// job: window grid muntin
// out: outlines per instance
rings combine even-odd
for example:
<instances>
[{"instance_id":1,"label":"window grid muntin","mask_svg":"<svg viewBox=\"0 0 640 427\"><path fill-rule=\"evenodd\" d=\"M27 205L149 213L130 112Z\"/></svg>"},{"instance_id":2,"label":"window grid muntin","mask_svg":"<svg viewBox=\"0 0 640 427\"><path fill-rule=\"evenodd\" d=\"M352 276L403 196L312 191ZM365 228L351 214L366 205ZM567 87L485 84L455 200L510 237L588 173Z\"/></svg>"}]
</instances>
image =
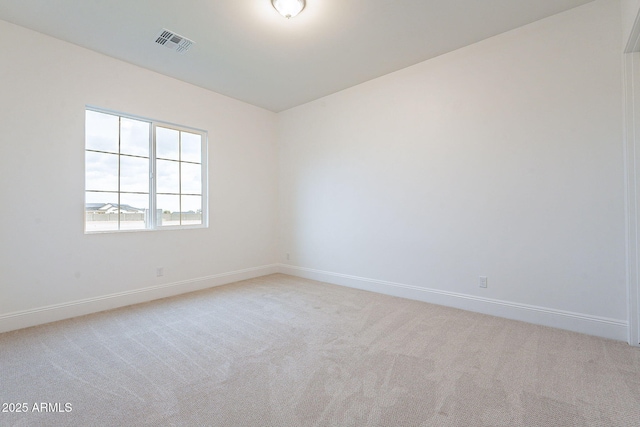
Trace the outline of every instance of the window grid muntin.
<instances>
[{"instance_id":1,"label":"window grid muntin","mask_svg":"<svg viewBox=\"0 0 640 427\"><path fill-rule=\"evenodd\" d=\"M187 128L170 125L158 122L153 124L154 130L154 140L157 141L156 136L158 127L171 130L178 131L178 160L164 157L155 157L156 160L160 160L178 163L178 183L179 193L169 192L160 192L154 191L154 194L166 196L178 196L179 227L184 227L183 222L183 214L187 214L183 210L183 200L182 196L196 196L201 198L200 203L201 220L200 227L206 227L205 200L205 196L206 181L205 177L206 171L204 170L202 161L206 153L205 149L206 133L196 131ZM198 165L201 167L201 193L186 193L182 192L182 163ZM182 160L182 141L183 133L190 133L200 136L200 156L201 162L185 161ZM161 228L177 227L170 225L168 226L162 225ZM188 227L193 227L193 225L185 225ZM153 181L157 185L157 179ZM156 142L154 149L158 146Z\"/></svg>"},{"instance_id":2,"label":"window grid muntin","mask_svg":"<svg viewBox=\"0 0 640 427\"><path fill-rule=\"evenodd\" d=\"M208 169L205 162L207 158L207 132L197 129L108 110L87 106L85 110L114 116L118 117L118 153L85 148L85 152L89 151L97 153L118 155L118 191L92 190L85 188L85 199L87 193L93 193L116 194L118 207L117 212L117 230L109 230L87 231L86 226L87 222L85 213L85 233L99 233L119 231L147 231L164 229L201 228L208 228L208 219L207 198L208 185L207 181ZM150 124L149 139L149 157L132 154L123 154L121 149L122 131L122 118L140 121ZM149 159L149 192L121 191L121 156L136 158ZM149 195L149 212L145 220L145 228L132 230L128 229L123 230L121 226L121 194ZM156 193L156 160L162 160L178 162L179 170L179 193ZM156 157L156 127L161 127L178 131L179 139L178 160ZM157 195L165 195L178 196L179 202L178 216L179 220L179 225L158 225ZM183 163L191 164L200 166L200 193L182 193L182 171L181 167ZM182 160L182 133L190 133L198 136L200 143L200 162ZM193 196L200 197L200 216L198 224L183 224L183 209L182 196Z\"/></svg>"}]
</instances>

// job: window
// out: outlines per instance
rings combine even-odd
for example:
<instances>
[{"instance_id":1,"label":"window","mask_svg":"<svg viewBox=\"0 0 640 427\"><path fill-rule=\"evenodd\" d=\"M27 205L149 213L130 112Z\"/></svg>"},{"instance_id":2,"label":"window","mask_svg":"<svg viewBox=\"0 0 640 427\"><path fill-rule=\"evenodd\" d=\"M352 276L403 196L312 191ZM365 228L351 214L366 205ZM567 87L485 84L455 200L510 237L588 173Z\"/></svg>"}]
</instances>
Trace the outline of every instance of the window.
<instances>
[{"instance_id":1,"label":"window","mask_svg":"<svg viewBox=\"0 0 640 427\"><path fill-rule=\"evenodd\" d=\"M85 233L95 232L205 227L207 223L206 200L206 132L160 122L95 109L87 107L85 126Z\"/></svg>"}]
</instances>

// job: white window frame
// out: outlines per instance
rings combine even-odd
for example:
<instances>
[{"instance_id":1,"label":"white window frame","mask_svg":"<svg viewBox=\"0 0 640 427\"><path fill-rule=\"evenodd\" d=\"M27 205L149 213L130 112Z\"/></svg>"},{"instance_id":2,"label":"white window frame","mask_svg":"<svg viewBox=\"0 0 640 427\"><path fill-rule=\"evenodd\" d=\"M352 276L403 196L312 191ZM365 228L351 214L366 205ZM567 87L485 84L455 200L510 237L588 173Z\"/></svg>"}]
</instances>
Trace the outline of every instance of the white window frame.
<instances>
[{"instance_id":1,"label":"white window frame","mask_svg":"<svg viewBox=\"0 0 640 427\"><path fill-rule=\"evenodd\" d=\"M84 186L85 207L84 224L85 234L117 233L128 232L142 232L164 230L175 230L208 228L208 132L205 130L148 118L89 105L85 105L85 111L91 111L149 123L150 127L149 150L149 214L145 219L145 228L133 229L119 229L120 215L118 215L118 230L87 230L86 199L86 193L92 191ZM201 183L202 217L201 224L159 225L157 207L156 177L156 131L157 127L159 127L201 135ZM118 206L121 206L120 197L124 192L118 188ZM183 163L194 163L180 160L177 161L181 167ZM86 128L85 130L85 152L94 150L88 150L86 146ZM87 166L85 161L85 177ZM179 195L183 194L180 187ZM119 156L123 155L118 151Z\"/></svg>"}]
</instances>

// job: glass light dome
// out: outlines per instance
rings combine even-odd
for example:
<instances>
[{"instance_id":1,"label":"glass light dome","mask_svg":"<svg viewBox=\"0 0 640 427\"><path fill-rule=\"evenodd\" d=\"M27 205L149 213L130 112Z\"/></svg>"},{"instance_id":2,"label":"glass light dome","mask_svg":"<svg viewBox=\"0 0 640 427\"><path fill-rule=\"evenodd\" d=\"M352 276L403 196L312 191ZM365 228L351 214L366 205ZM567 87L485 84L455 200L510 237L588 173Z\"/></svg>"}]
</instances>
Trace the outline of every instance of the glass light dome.
<instances>
[{"instance_id":1,"label":"glass light dome","mask_svg":"<svg viewBox=\"0 0 640 427\"><path fill-rule=\"evenodd\" d=\"M305 0L271 0L272 4L277 11L284 17L288 19L297 15L304 9L305 5Z\"/></svg>"}]
</instances>

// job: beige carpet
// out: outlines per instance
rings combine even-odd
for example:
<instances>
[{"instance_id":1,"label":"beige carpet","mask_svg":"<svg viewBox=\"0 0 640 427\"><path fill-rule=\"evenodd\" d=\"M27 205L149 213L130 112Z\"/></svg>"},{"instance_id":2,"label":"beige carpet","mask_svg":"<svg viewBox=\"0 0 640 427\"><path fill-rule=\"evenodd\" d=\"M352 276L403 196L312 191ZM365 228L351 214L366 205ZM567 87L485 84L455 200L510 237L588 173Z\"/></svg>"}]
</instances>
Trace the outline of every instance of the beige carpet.
<instances>
[{"instance_id":1,"label":"beige carpet","mask_svg":"<svg viewBox=\"0 0 640 427\"><path fill-rule=\"evenodd\" d=\"M0 335L0 401L4 404L27 403L27 413L0 413L0 426L138 426L142 425L223 426L640 426L640 351L624 343L315 282L284 275L273 275L227 286Z\"/></svg>"}]
</instances>

